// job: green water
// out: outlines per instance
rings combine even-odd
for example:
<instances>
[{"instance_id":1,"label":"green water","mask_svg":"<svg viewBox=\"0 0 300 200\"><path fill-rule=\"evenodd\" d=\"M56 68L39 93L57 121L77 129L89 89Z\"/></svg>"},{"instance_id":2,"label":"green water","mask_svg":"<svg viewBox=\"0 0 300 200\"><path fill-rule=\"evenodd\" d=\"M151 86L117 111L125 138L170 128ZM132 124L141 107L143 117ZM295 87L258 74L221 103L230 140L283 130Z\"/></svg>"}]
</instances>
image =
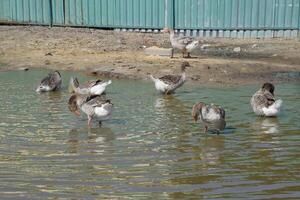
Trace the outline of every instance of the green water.
<instances>
[{"instance_id":1,"label":"green water","mask_svg":"<svg viewBox=\"0 0 300 200\"><path fill-rule=\"evenodd\" d=\"M112 119L103 123L100 129L95 122L92 129L88 130L86 118L84 115L79 118L69 112L67 106L68 97L67 84L70 76L75 75L82 81L90 78L78 73L62 72L64 86L60 92L37 94L35 88L39 81L49 71L32 70L27 72L21 71L0 73L0 113L0 199L156 199L275 199L300 198L300 151L300 130L299 115L300 85L292 84L283 84L276 87L275 94L284 101L283 111L278 118L257 118L252 112L249 105L250 97L260 85L225 88L209 88L198 85L185 85L172 97L163 97L156 92L152 83L139 81L113 80L113 84L106 90L115 107ZM200 100L206 102L213 102L221 105L226 109L227 127L221 134L202 134L202 125L193 123L190 112L192 105Z\"/></svg>"}]
</instances>

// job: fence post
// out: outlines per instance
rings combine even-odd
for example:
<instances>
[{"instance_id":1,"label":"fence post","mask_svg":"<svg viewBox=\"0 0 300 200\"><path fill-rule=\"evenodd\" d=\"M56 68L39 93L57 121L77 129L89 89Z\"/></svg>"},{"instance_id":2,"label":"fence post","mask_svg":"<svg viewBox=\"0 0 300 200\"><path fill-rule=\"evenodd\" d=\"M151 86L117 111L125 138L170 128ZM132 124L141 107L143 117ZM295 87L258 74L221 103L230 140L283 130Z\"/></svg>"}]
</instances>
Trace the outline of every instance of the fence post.
<instances>
[{"instance_id":1,"label":"fence post","mask_svg":"<svg viewBox=\"0 0 300 200\"><path fill-rule=\"evenodd\" d=\"M53 11L52 6L53 8L52 1L53 0L49 0L49 9L50 21L49 26L52 27L53 23Z\"/></svg>"}]
</instances>

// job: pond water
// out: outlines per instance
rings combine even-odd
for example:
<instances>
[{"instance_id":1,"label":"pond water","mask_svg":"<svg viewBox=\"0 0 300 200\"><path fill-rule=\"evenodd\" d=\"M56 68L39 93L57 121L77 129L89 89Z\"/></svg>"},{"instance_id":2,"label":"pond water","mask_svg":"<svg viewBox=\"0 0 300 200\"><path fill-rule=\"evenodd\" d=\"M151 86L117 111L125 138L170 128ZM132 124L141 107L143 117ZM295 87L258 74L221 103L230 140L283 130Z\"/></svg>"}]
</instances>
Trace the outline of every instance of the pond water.
<instances>
[{"instance_id":1,"label":"pond water","mask_svg":"<svg viewBox=\"0 0 300 200\"><path fill-rule=\"evenodd\" d=\"M185 85L172 96L164 97L156 92L151 82L122 80L113 80L113 84L107 88L107 95L111 98L115 108L112 119L103 123L101 128L94 122L92 130L87 128L86 116L77 117L69 112L67 106L68 94L67 85L71 76L77 76L81 82L92 78L79 73L71 72L62 72L63 80L63 89L59 92L36 94L35 89L40 79L49 72L44 70L0 72L0 113L0 199L114 199L122 198L151 199L183 199L187 198L210 199L239 199L300 198L300 152L300 127L299 118L300 84L279 84L274 93L284 101L283 111L278 118L265 118L257 117L252 113L249 103L250 97L260 85L224 88L210 88L199 85ZM227 127L221 134L203 133L203 126L192 121L191 112L192 105L200 100L222 105L226 109Z\"/></svg>"}]
</instances>

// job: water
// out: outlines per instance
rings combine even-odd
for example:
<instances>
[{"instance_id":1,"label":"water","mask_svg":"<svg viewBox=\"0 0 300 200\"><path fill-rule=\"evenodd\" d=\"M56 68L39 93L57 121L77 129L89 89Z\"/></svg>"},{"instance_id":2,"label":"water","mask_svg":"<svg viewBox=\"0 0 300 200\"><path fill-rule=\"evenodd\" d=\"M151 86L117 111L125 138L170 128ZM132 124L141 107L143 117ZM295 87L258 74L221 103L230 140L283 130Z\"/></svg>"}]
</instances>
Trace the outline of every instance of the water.
<instances>
[{"instance_id":1,"label":"water","mask_svg":"<svg viewBox=\"0 0 300 200\"><path fill-rule=\"evenodd\" d=\"M157 94L152 83L139 81L114 80L107 92L116 108L110 121L104 122L101 129L95 122L92 129L88 130L86 118L84 115L79 118L69 112L67 106L68 97L67 84L71 75L77 75L80 81L90 78L78 73L62 72L64 86L61 92L38 94L34 91L39 81L49 71L33 70L27 72L21 71L0 73L0 113L0 199L116 199L120 198L151 199L227 199L244 199L300 198L299 156L300 140L299 106L300 94L300 85L279 84L274 93L284 100L283 113L277 118L257 118L252 112L249 105L250 96L260 85L226 88L208 88L198 85L184 85L174 96L166 97ZM203 126L193 123L191 115L191 106L199 100L219 104L225 108L227 117L227 128L220 134L202 134Z\"/></svg>"}]
</instances>

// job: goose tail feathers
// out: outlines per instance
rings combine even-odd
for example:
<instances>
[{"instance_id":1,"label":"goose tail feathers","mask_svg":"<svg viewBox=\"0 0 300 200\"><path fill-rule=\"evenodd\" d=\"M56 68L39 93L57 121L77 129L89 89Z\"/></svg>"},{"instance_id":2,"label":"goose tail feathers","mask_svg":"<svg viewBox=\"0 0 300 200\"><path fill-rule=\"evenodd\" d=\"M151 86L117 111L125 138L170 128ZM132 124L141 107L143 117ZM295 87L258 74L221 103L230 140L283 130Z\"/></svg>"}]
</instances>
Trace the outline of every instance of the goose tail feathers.
<instances>
[{"instance_id":1,"label":"goose tail feathers","mask_svg":"<svg viewBox=\"0 0 300 200\"><path fill-rule=\"evenodd\" d=\"M107 80L109 81L105 82L105 86L107 86L111 84L113 82L111 80Z\"/></svg>"},{"instance_id":2,"label":"goose tail feathers","mask_svg":"<svg viewBox=\"0 0 300 200\"><path fill-rule=\"evenodd\" d=\"M267 108L265 107L262 109L265 116L269 116L269 117L273 116L277 116L279 113L283 102L280 98L279 100L277 100L273 103L275 104L273 104Z\"/></svg>"},{"instance_id":3,"label":"goose tail feathers","mask_svg":"<svg viewBox=\"0 0 300 200\"><path fill-rule=\"evenodd\" d=\"M69 84L69 85L68 89L69 93L73 93L76 92L77 88L79 87L79 83L77 78L71 77Z\"/></svg>"}]
</instances>

